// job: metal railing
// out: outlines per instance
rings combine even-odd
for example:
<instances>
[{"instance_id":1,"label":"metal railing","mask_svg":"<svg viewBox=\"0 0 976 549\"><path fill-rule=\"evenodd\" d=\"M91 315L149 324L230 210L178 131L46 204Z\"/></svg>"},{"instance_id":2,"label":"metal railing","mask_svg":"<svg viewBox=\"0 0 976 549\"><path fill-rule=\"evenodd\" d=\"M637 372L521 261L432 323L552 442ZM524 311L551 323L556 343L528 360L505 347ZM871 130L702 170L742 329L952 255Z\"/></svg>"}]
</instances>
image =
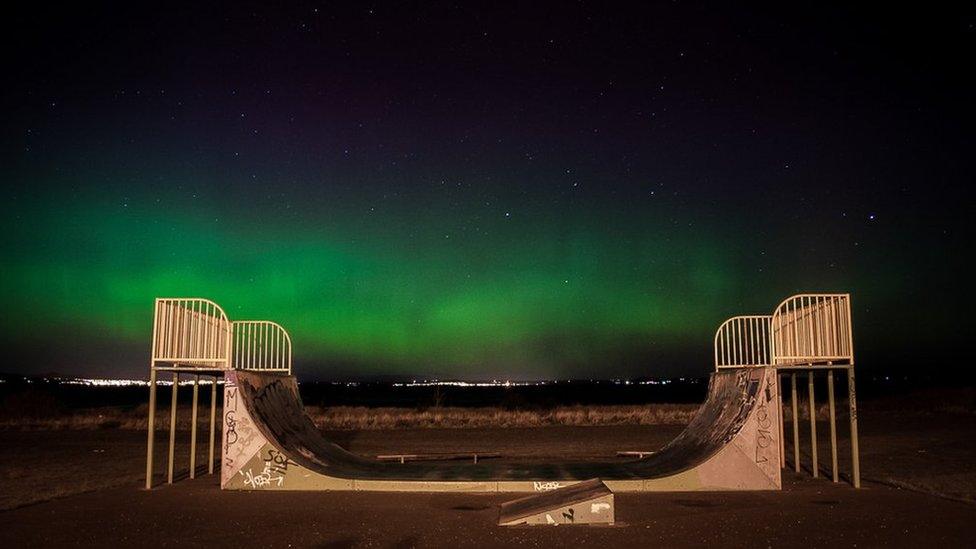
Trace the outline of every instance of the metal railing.
<instances>
[{"instance_id":1,"label":"metal railing","mask_svg":"<svg viewBox=\"0 0 976 549\"><path fill-rule=\"evenodd\" d=\"M233 329L233 369L286 372L291 375L292 357L291 337L284 328L275 322L267 321L236 321L232 323Z\"/></svg>"},{"instance_id":2,"label":"metal railing","mask_svg":"<svg viewBox=\"0 0 976 549\"><path fill-rule=\"evenodd\" d=\"M715 365L716 369L767 366L771 364L770 322L772 317L768 315L735 316L727 320L717 329L714 339L714 345Z\"/></svg>"},{"instance_id":3,"label":"metal railing","mask_svg":"<svg viewBox=\"0 0 976 549\"><path fill-rule=\"evenodd\" d=\"M838 465L834 378L835 370L845 371L847 381L851 458L851 481L855 488L860 487L859 447L850 294L799 294L787 298L776 309L771 319L772 364L779 372L788 371L792 413L793 461L796 472L800 472L800 452L797 379L798 373L807 377L807 400L809 420L811 471L815 478L819 476L819 463L814 381L818 370L823 371L827 381L832 481L837 482L839 478ZM785 467L785 442L781 436L781 456Z\"/></svg>"},{"instance_id":4,"label":"metal railing","mask_svg":"<svg viewBox=\"0 0 976 549\"><path fill-rule=\"evenodd\" d=\"M218 375L231 367L231 352L232 326L222 308L212 301L200 298L156 298L154 310L149 391L146 478L146 489L151 488L153 475L157 384L159 370L172 372L167 471L167 482L172 483L174 478L175 446L178 392L181 373L193 375L189 476L194 479L196 472L197 421L199 404L199 385L201 374L211 375L209 431L208 472L212 475L214 468L217 386Z\"/></svg>"},{"instance_id":5,"label":"metal railing","mask_svg":"<svg viewBox=\"0 0 976 549\"><path fill-rule=\"evenodd\" d=\"M851 480L854 487L860 487L859 451L850 294L800 294L789 297L780 304L771 316L739 316L728 319L717 329L714 340L715 368L775 367L779 375L789 379L792 415L793 462L796 471L800 472L800 450L797 379L798 375L806 375L812 474L819 477L819 465L814 380L822 371L827 383L832 481L839 481L834 376L837 369L845 372L847 380L852 465ZM786 466L784 427L781 416L779 426L781 466Z\"/></svg>"},{"instance_id":6,"label":"metal railing","mask_svg":"<svg viewBox=\"0 0 976 549\"><path fill-rule=\"evenodd\" d=\"M152 337L148 420L146 475L146 488L151 489L154 471L155 423L158 371L172 372L167 471L167 482L172 484L174 480L175 448L178 394L180 375L190 374L193 378L189 470L190 479L196 475L197 420L199 405L200 374L211 375L209 430L208 473L213 474L214 468L218 376L230 368L291 373L292 353L290 336L279 324L268 321L248 321L230 322L222 309L211 300L196 298L156 298L155 303Z\"/></svg>"},{"instance_id":7,"label":"metal railing","mask_svg":"<svg viewBox=\"0 0 976 549\"><path fill-rule=\"evenodd\" d=\"M189 368L226 369L230 367L230 345L231 325L224 311L215 303L207 299L195 298L156 298L155 303L152 349L152 368L156 369L161 364L174 368L185 367Z\"/></svg>"},{"instance_id":8,"label":"metal railing","mask_svg":"<svg viewBox=\"0 0 976 549\"><path fill-rule=\"evenodd\" d=\"M773 364L779 367L853 364L853 350L849 294L802 294L793 296L783 301L774 312L771 323Z\"/></svg>"}]
</instances>

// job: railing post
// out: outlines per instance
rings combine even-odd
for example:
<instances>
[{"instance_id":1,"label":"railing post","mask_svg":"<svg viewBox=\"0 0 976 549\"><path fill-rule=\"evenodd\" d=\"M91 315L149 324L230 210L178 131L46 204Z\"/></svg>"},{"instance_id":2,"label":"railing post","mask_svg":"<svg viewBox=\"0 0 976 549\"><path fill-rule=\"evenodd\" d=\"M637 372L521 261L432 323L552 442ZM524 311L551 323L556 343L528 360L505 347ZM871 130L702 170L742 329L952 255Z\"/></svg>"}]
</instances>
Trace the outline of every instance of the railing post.
<instances>
[{"instance_id":1,"label":"railing post","mask_svg":"<svg viewBox=\"0 0 976 549\"><path fill-rule=\"evenodd\" d=\"M855 488L860 488L859 453L856 396L854 369L852 365L847 368L848 374L849 406L852 461L852 479Z\"/></svg>"},{"instance_id":2,"label":"railing post","mask_svg":"<svg viewBox=\"0 0 976 549\"><path fill-rule=\"evenodd\" d=\"M198 400L199 390L199 374L194 376L193 384L192 401L191 424L190 457L190 466L189 479L195 478L196 451L197 439Z\"/></svg>"},{"instance_id":3,"label":"railing post","mask_svg":"<svg viewBox=\"0 0 976 549\"><path fill-rule=\"evenodd\" d=\"M832 471L832 481L836 483L839 479L836 428L835 398L834 391L834 374L833 370L827 370L829 412L831 447Z\"/></svg>"},{"instance_id":4,"label":"railing post","mask_svg":"<svg viewBox=\"0 0 976 549\"><path fill-rule=\"evenodd\" d=\"M812 457L812 476L817 479L819 475L818 462L817 429L816 424L816 411L814 391L814 370L810 369L808 373L808 396L809 400L808 405L810 420L811 453Z\"/></svg>"},{"instance_id":5,"label":"railing post","mask_svg":"<svg viewBox=\"0 0 976 549\"><path fill-rule=\"evenodd\" d=\"M780 455L780 464L781 468L785 468L786 464L785 457L785 447L784 430L785 408L783 394L783 380L778 370L774 368L774 373L777 385L778 397L780 406L779 415L779 433Z\"/></svg>"},{"instance_id":6,"label":"railing post","mask_svg":"<svg viewBox=\"0 0 976 549\"><path fill-rule=\"evenodd\" d=\"M794 462L795 472L800 473L800 463L799 440L798 427L799 423L798 418L797 392L796 377L796 372L791 372L791 396L792 414L793 434L794 456Z\"/></svg>"},{"instance_id":7,"label":"railing post","mask_svg":"<svg viewBox=\"0 0 976 549\"><path fill-rule=\"evenodd\" d=\"M179 380L179 373L174 371L173 374L173 380L171 404L169 443L168 454L168 483L172 485L174 476L174 459L175 443L176 427L178 386Z\"/></svg>"},{"instance_id":8,"label":"railing post","mask_svg":"<svg viewBox=\"0 0 976 549\"><path fill-rule=\"evenodd\" d=\"M214 460L215 438L216 410L217 388L217 375L214 375L212 379L211 396L210 403L211 407L210 412L209 439L209 453L208 474L214 474Z\"/></svg>"},{"instance_id":9,"label":"railing post","mask_svg":"<svg viewBox=\"0 0 976 549\"><path fill-rule=\"evenodd\" d=\"M154 450L155 426L156 396L157 374L155 368L151 368L149 387L149 404L147 432L148 430L147 441L146 480L145 486L148 491L152 486Z\"/></svg>"}]
</instances>

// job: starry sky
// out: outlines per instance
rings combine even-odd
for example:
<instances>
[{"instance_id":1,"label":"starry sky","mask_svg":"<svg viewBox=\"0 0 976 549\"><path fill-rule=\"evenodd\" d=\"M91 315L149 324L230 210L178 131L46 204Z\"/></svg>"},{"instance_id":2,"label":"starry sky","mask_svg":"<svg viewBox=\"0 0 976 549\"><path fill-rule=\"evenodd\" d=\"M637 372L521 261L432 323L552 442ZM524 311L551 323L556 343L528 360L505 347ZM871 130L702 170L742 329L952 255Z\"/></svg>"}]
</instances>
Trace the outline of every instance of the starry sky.
<instances>
[{"instance_id":1,"label":"starry sky","mask_svg":"<svg viewBox=\"0 0 976 549\"><path fill-rule=\"evenodd\" d=\"M0 222L3 371L145 377L154 296L204 296L220 302L232 319L273 319L288 327L294 338L297 373L305 379L425 375L474 379L699 375L709 372L713 329L729 315L769 313L785 295L808 291L852 292L859 368L883 372L962 357L973 314L965 312L970 278L975 86L972 78L976 15L947 8L898 12L896 8L757 5L747 9L675 1L632 8L598 3L298 3L286 8L244 2L223 6L97 3L74 7L23 6L5 16Z\"/></svg>"}]
</instances>

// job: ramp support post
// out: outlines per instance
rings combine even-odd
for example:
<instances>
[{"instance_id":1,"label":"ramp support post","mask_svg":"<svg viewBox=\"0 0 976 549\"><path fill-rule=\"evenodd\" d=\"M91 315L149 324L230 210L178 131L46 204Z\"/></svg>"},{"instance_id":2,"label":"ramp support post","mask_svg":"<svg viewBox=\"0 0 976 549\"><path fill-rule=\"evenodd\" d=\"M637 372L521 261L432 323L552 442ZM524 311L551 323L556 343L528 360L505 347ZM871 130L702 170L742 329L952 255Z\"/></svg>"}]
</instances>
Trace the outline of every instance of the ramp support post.
<instances>
[{"instance_id":1,"label":"ramp support post","mask_svg":"<svg viewBox=\"0 0 976 549\"><path fill-rule=\"evenodd\" d=\"M831 446L832 474L832 481L836 483L839 479L836 428L835 396L834 393L834 374L833 370L827 370L829 411L830 431Z\"/></svg>"},{"instance_id":2,"label":"ramp support post","mask_svg":"<svg viewBox=\"0 0 976 549\"><path fill-rule=\"evenodd\" d=\"M149 384L149 399L148 422L146 473L146 482L145 486L148 491L152 486L155 426L157 372L153 367L151 370Z\"/></svg>"},{"instance_id":3,"label":"ramp support post","mask_svg":"<svg viewBox=\"0 0 976 549\"><path fill-rule=\"evenodd\" d=\"M808 374L808 404L810 420L811 453L812 457L812 474L813 478L818 478L819 474L818 463L818 454L815 399L814 392L814 370L810 370Z\"/></svg>"},{"instance_id":4,"label":"ramp support post","mask_svg":"<svg viewBox=\"0 0 976 549\"><path fill-rule=\"evenodd\" d=\"M784 426L785 412L783 393L783 379L776 370L776 379L780 408L780 412L778 420L779 425L780 463L780 468L785 468L786 464L785 451Z\"/></svg>"},{"instance_id":5,"label":"ramp support post","mask_svg":"<svg viewBox=\"0 0 976 549\"><path fill-rule=\"evenodd\" d=\"M799 441L798 426L799 424L798 417L796 373L791 373L791 398L793 435L794 457L794 464L795 472L800 473L800 464Z\"/></svg>"},{"instance_id":6,"label":"ramp support post","mask_svg":"<svg viewBox=\"0 0 976 549\"><path fill-rule=\"evenodd\" d=\"M848 374L849 408L852 461L852 477L854 488L860 488L859 453L858 441L857 418L855 379L853 364L847 368Z\"/></svg>"},{"instance_id":7,"label":"ramp support post","mask_svg":"<svg viewBox=\"0 0 976 549\"><path fill-rule=\"evenodd\" d=\"M178 386L179 380L179 373L174 371L173 375L173 379L171 403L170 426L168 454L168 484L172 484L174 477L174 458L175 444L176 426Z\"/></svg>"},{"instance_id":8,"label":"ramp support post","mask_svg":"<svg viewBox=\"0 0 976 549\"><path fill-rule=\"evenodd\" d=\"M198 404L199 394L199 375L195 375L193 382L192 402L191 423L190 458L190 466L189 479L195 478L196 453L197 435Z\"/></svg>"},{"instance_id":9,"label":"ramp support post","mask_svg":"<svg viewBox=\"0 0 976 549\"><path fill-rule=\"evenodd\" d=\"M209 444L209 453L208 474L214 474L214 459L215 437L216 410L217 388L217 377L215 374L212 379L210 405Z\"/></svg>"}]
</instances>

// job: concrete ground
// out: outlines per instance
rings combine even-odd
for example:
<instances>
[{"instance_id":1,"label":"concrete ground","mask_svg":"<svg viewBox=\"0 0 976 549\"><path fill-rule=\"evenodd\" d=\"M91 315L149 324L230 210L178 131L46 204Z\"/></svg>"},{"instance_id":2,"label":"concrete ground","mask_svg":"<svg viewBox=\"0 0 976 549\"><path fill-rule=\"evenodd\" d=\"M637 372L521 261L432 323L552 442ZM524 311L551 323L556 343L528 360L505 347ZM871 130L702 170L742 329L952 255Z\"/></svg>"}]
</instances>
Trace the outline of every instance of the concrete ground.
<instances>
[{"instance_id":1,"label":"concrete ground","mask_svg":"<svg viewBox=\"0 0 976 549\"><path fill-rule=\"evenodd\" d=\"M616 526L496 527L498 505L519 495L250 492L221 492L213 475L142 490L146 434L133 430L0 432L0 527L2 546L146 546L397 547L586 546L611 547L688 546L777 547L976 546L976 424L969 415L895 417L890 414L864 414L862 424L863 490L786 470L782 492L616 494ZM334 440L361 454L496 450L515 460L608 457L618 450L658 449L680 431L682 426L610 426L521 429L426 429L329 433ZM157 484L163 481L165 434L158 433ZM186 477L186 433L179 433L178 470ZM841 473L847 473L846 445L841 445ZM821 464L829 463L829 447L821 446ZM204 463L205 445L201 444L199 463Z\"/></svg>"},{"instance_id":2,"label":"concrete ground","mask_svg":"<svg viewBox=\"0 0 976 549\"><path fill-rule=\"evenodd\" d=\"M505 495L266 492L221 492L214 476L187 480L149 492L132 486L96 491L0 513L0 527L6 547L81 545L104 546L408 547L508 547L512 546L689 547L869 547L972 546L976 539L976 505L878 485L855 491L848 486L788 474L783 492L616 494L616 526L496 527L497 505L516 496Z\"/></svg>"}]
</instances>

